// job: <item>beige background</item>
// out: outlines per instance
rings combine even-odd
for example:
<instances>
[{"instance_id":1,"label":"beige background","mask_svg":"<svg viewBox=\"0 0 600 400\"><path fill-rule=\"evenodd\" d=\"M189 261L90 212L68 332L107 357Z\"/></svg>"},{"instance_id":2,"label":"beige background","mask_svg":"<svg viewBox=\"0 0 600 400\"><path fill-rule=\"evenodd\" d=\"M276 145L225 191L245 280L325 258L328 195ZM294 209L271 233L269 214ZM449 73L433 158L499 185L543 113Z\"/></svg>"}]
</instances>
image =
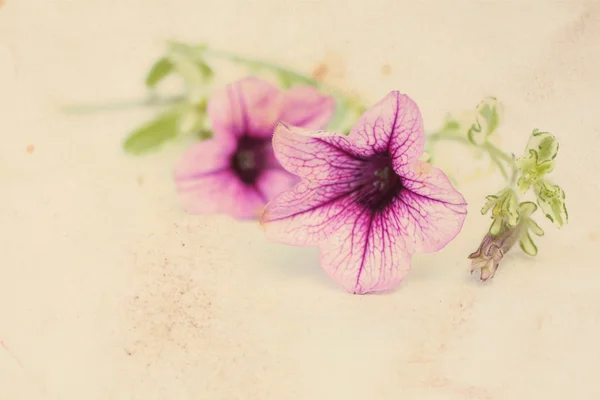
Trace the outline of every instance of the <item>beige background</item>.
<instances>
[{"instance_id":1,"label":"beige background","mask_svg":"<svg viewBox=\"0 0 600 400\"><path fill-rule=\"evenodd\" d=\"M600 6L592 1L483 1L213 0L5 0L0 12L0 399L263 399L599 399L600 271L595 253L600 235L598 211L600 54ZM143 76L168 38L208 42L217 47L274 60L308 72L325 63L328 80L373 102L395 88L412 96L422 108L427 130L435 129L446 111L471 109L486 95L496 95L507 108L501 134L503 148L521 152L533 127L558 135L561 145L555 177L567 193L571 224L561 232L542 220L547 235L537 240L541 254L533 259L516 252L506 259L493 283L481 286L468 276L466 256L476 248L489 222L478 213L484 195L498 189L499 179L479 181L460 186L471 206L463 233L439 254L414 256L412 274L394 294L360 297L348 295L320 272L315 249L290 248L265 241L256 223L236 224L226 217L186 216L179 207L170 176L171 167L187 143L173 144L153 157L127 158L119 147L127 132L153 114L148 109L67 117L57 110L62 103L103 101L144 95ZM225 81L241 75L220 76Z\"/></svg>"}]
</instances>

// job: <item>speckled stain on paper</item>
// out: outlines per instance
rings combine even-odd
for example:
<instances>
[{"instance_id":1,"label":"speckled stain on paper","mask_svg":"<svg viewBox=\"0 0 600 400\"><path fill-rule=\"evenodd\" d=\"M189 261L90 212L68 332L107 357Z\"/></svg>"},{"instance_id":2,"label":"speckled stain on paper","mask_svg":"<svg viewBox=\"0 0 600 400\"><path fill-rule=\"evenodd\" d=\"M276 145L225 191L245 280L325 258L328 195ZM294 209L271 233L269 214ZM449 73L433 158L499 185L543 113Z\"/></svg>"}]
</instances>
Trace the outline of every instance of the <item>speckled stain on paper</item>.
<instances>
[{"instance_id":1,"label":"speckled stain on paper","mask_svg":"<svg viewBox=\"0 0 600 400\"><path fill-rule=\"evenodd\" d=\"M318 63L313 69L311 73L312 77L320 81L326 80L336 82L337 85L344 80L346 76L346 61L343 56L331 50L327 50L321 62Z\"/></svg>"},{"instance_id":2,"label":"speckled stain on paper","mask_svg":"<svg viewBox=\"0 0 600 400\"><path fill-rule=\"evenodd\" d=\"M247 305L244 299L244 292L228 284L230 279L237 282L235 266L231 261L231 255L217 246L218 230L200 223L194 216L183 215L181 221L141 239L133 258L133 288L124 301L125 314L122 323L122 351L132 371L136 371L135 398L148 398L146 393L152 393L151 398L216 398L226 392L236 397L243 387L250 400L261 397L250 393L259 393L266 366L265 350L256 341L251 325L255 318L246 311ZM193 245L184 245L183 238L194 241ZM253 364L253 370L241 367Z\"/></svg>"},{"instance_id":3,"label":"speckled stain on paper","mask_svg":"<svg viewBox=\"0 0 600 400\"><path fill-rule=\"evenodd\" d=\"M387 76L391 75L392 69L390 64L388 63L386 63L381 66L381 73L383 76Z\"/></svg>"},{"instance_id":4,"label":"speckled stain on paper","mask_svg":"<svg viewBox=\"0 0 600 400\"><path fill-rule=\"evenodd\" d=\"M398 374L401 386L422 393L425 389L467 400L493 400L497 398L487 389L476 385L459 383L454 381L445 375L441 362L448 347L468 334L468 325L476 298L472 287L466 287L456 293L453 301L449 303L440 303L438 307L447 309L441 313L437 310L430 311L436 314L442 314L447 317L441 320L428 318L424 319L425 325L422 329L425 333L418 345L410 352L407 361L399 363L400 367Z\"/></svg>"},{"instance_id":5,"label":"speckled stain on paper","mask_svg":"<svg viewBox=\"0 0 600 400\"><path fill-rule=\"evenodd\" d=\"M586 47L592 46L600 41L600 2L590 2L588 6L571 22L557 30L555 35L549 41L549 49L545 58L541 61L539 66L527 75L524 93L529 102L544 102L556 96L556 88L557 82L564 84L568 82L585 80L596 74L598 59Z\"/></svg>"}]
</instances>

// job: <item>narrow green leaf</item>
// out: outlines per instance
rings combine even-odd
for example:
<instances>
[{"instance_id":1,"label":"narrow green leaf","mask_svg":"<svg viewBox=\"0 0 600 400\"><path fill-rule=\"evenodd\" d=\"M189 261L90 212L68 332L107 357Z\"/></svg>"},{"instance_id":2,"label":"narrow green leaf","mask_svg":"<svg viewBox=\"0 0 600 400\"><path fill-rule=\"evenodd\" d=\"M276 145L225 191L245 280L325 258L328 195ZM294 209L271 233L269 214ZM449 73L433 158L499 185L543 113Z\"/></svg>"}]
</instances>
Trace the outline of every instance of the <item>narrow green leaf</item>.
<instances>
[{"instance_id":1,"label":"narrow green leaf","mask_svg":"<svg viewBox=\"0 0 600 400\"><path fill-rule=\"evenodd\" d=\"M177 136L178 129L179 108L172 109L162 114L157 118L147 123L130 134L123 144L124 150L129 153L135 155L140 155L156 149L165 142Z\"/></svg>"},{"instance_id":2,"label":"narrow green leaf","mask_svg":"<svg viewBox=\"0 0 600 400\"><path fill-rule=\"evenodd\" d=\"M205 62L205 61L201 60L200 61L196 61L196 63L201 73L205 79L206 80L210 80L214 76L214 72L210 66Z\"/></svg>"},{"instance_id":3,"label":"narrow green leaf","mask_svg":"<svg viewBox=\"0 0 600 400\"><path fill-rule=\"evenodd\" d=\"M149 72L146 79L146 85L151 88L155 87L160 81L170 74L173 70L173 64L168 58L164 57L154 63Z\"/></svg>"},{"instance_id":4,"label":"narrow green leaf","mask_svg":"<svg viewBox=\"0 0 600 400\"><path fill-rule=\"evenodd\" d=\"M457 130L460 128L460 124L458 121L454 120L447 120L443 129L445 131L452 131Z\"/></svg>"},{"instance_id":5,"label":"narrow green leaf","mask_svg":"<svg viewBox=\"0 0 600 400\"><path fill-rule=\"evenodd\" d=\"M289 88L293 86L295 82L292 76L285 71L279 71L278 76L281 86L285 89Z\"/></svg>"},{"instance_id":6,"label":"narrow green leaf","mask_svg":"<svg viewBox=\"0 0 600 400\"><path fill-rule=\"evenodd\" d=\"M338 131L343 129L344 122L347 120L348 116L347 110L348 110L348 103L340 98L335 98L335 110L333 115L328 125L328 129L332 131Z\"/></svg>"},{"instance_id":7,"label":"narrow green leaf","mask_svg":"<svg viewBox=\"0 0 600 400\"><path fill-rule=\"evenodd\" d=\"M531 256L536 256L538 252L538 250L536 246L532 240L528 232L524 232L521 236L519 243L522 250L527 254Z\"/></svg>"},{"instance_id":8,"label":"narrow green leaf","mask_svg":"<svg viewBox=\"0 0 600 400\"><path fill-rule=\"evenodd\" d=\"M173 64L174 68L178 75L180 75L186 84L192 87L201 87L204 83L204 77L202 71L199 66L197 62L184 56L180 54L175 53L170 55L169 59Z\"/></svg>"}]
</instances>

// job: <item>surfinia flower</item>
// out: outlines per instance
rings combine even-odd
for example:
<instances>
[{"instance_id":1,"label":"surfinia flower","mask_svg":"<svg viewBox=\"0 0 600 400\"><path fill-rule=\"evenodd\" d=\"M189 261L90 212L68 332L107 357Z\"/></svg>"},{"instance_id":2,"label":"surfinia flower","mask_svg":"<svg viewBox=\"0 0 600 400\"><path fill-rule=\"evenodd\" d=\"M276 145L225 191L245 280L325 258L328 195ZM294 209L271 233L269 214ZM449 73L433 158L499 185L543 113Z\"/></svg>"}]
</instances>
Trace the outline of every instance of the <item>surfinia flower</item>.
<instances>
[{"instance_id":1,"label":"surfinia flower","mask_svg":"<svg viewBox=\"0 0 600 400\"><path fill-rule=\"evenodd\" d=\"M282 169L272 153L272 133L278 122L282 121L309 129L322 129L327 125L333 114L335 106L334 98L323 95L312 87L299 86L293 87L284 92L264 80L250 77L231 84L211 97L207 105L207 112L213 131L213 138L195 144L182 157L175 169L175 181L184 206L188 212L201 214L224 213L239 219L256 218L266 203L276 195L293 186L297 181L296 177Z\"/></svg>"},{"instance_id":2,"label":"surfinia flower","mask_svg":"<svg viewBox=\"0 0 600 400\"><path fill-rule=\"evenodd\" d=\"M435 252L446 246L461 230L467 213L465 200L441 170L419 160L423 152L425 138L421 112L413 100L397 91L393 91L361 116L348 136L323 131L313 132L284 123L278 124L273 137L273 146L276 157L285 169L301 178L298 184L274 198L265 208L261 218L267 238L291 245L307 246L316 245L320 248L322 268L348 291L355 294L363 294L388 290L400 284L406 276L410 268L411 255L415 252Z\"/></svg>"}]
</instances>

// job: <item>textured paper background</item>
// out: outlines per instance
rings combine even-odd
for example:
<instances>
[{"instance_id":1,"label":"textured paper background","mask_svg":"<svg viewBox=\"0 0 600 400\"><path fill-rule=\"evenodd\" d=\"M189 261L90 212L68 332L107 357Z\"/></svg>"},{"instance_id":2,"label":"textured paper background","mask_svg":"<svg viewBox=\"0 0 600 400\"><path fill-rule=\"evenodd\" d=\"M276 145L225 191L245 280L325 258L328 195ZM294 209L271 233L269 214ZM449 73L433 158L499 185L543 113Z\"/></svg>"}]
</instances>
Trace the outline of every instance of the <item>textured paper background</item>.
<instances>
[{"instance_id":1,"label":"textured paper background","mask_svg":"<svg viewBox=\"0 0 600 400\"><path fill-rule=\"evenodd\" d=\"M597 374L600 351L600 271L595 255L600 235L598 207L600 54L600 6L592 1L415 1L149 0L3 0L0 17L0 399L36 399L246 399L600 399ZM409 95L421 106L427 130L435 129L447 111L471 109L486 95L496 95L506 108L501 134L503 148L520 152L533 128L554 132L562 144L554 177L566 190L571 224L560 233L543 220L546 236L538 240L540 255L533 259L516 252L504 261L492 284L481 286L468 277L466 256L477 247L489 221L478 214L484 195L498 188L499 180L479 181L460 186L471 206L463 233L439 254L414 256L412 273L399 289L391 295L358 297L346 294L319 270L316 250L292 248L265 242L256 223L237 224L225 217L186 216L178 205L169 173L185 143L173 144L157 155L137 159L126 157L119 146L126 133L152 115L148 109L83 116L65 116L57 110L62 103L99 101L144 96L143 76L169 38L208 42L218 47L284 63L309 72L321 65L329 82L362 94L370 104L396 88ZM221 77L224 81L241 77L231 74Z\"/></svg>"}]
</instances>

